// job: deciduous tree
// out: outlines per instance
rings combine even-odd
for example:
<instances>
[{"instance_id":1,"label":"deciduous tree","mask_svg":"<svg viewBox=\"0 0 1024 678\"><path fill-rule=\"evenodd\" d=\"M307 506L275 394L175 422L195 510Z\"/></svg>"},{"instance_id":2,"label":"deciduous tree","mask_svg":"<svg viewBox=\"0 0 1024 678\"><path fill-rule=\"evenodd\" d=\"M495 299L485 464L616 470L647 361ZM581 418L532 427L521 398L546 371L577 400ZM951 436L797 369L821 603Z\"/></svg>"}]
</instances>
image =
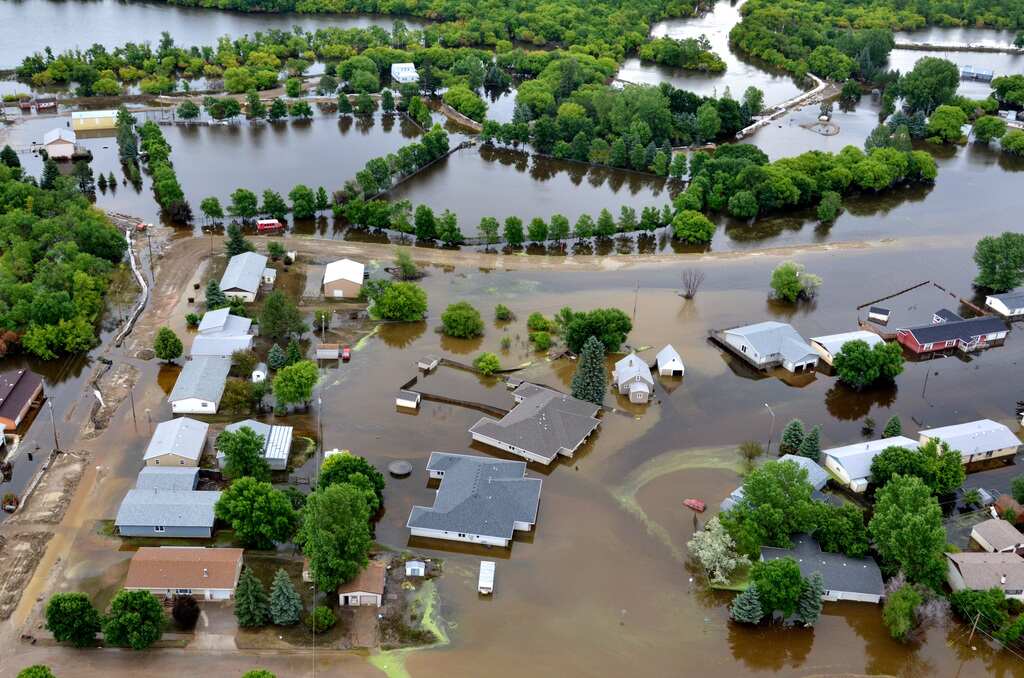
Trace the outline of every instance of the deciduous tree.
<instances>
[{"instance_id":1,"label":"deciduous tree","mask_svg":"<svg viewBox=\"0 0 1024 678\"><path fill-rule=\"evenodd\" d=\"M166 617L161 602L148 590L121 590L112 600L109 613L103 623L104 640L107 644L139 650L147 648L161 638L166 622Z\"/></svg>"},{"instance_id":2,"label":"deciduous tree","mask_svg":"<svg viewBox=\"0 0 1024 678\"><path fill-rule=\"evenodd\" d=\"M781 612L784 617L788 617L796 612L798 603L804 590L804 581L797 563L791 558L787 557L768 561L756 561L751 568L751 580L757 587L758 594L764 613Z\"/></svg>"},{"instance_id":3,"label":"deciduous tree","mask_svg":"<svg viewBox=\"0 0 1024 678\"><path fill-rule=\"evenodd\" d=\"M716 516L711 518L703 530L696 532L691 540L687 544L688 551L701 563L713 583L727 584L735 571L739 568L749 566L750 562L746 556L737 553L735 543Z\"/></svg>"},{"instance_id":4,"label":"deciduous tree","mask_svg":"<svg viewBox=\"0 0 1024 678\"><path fill-rule=\"evenodd\" d=\"M338 585L355 577L368 563L368 554L372 541L369 524L370 513L364 494L358 489L347 482L319 489L309 495L303 514L302 525L295 539L309 559L311 572L318 587L327 590L335 590Z\"/></svg>"},{"instance_id":5,"label":"deciduous tree","mask_svg":"<svg viewBox=\"0 0 1024 678\"><path fill-rule=\"evenodd\" d=\"M223 472L228 479L235 479L248 476L260 481L270 481L270 468L264 454L265 437L258 434L251 428L246 425L234 431L223 431L217 438L216 445L218 452L224 455Z\"/></svg>"},{"instance_id":6,"label":"deciduous tree","mask_svg":"<svg viewBox=\"0 0 1024 678\"><path fill-rule=\"evenodd\" d=\"M215 506L215 517L230 524L240 542L249 548L264 550L273 548L275 544L287 541L294 533L297 519L291 503L285 495L271 486L269 482L262 482L250 477L243 477L234 481L222 494Z\"/></svg>"},{"instance_id":7,"label":"deciduous tree","mask_svg":"<svg viewBox=\"0 0 1024 678\"><path fill-rule=\"evenodd\" d=\"M100 615L84 592L55 593L47 603L45 611L46 627L58 642L67 642L76 647L87 647L92 645L101 626Z\"/></svg>"},{"instance_id":8,"label":"deciduous tree","mask_svg":"<svg viewBox=\"0 0 1024 678\"><path fill-rule=\"evenodd\" d=\"M945 566L943 561L946 538L942 523L941 511L937 501L926 484L917 477L895 475L877 492L875 511L869 525L869 531L885 566L891 571L901 570L910 582L939 587L944 579Z\"/></svg>"},{"instance_id":9,"label":"deciduous tree","mask_svg":"<svg viewBox=\"0 0 1024 678\"><path fill-rule=\"evenodd\" d=\"M458 302L448 306L442 315L442 329L445 335L458 338L471 338L483 335L484 331L484 324L479 312L467 302Z\"/></svg>"},{"instance_id":10,"label":"deciduous tree","mask_svg":"<svg viewBox=\"0 0 1024 678\"><path fill-rule=\"evenodd\" d=\"M304 360L285 367L278 371L273 380L273 392L278 405L305 404L311 400L313 388L319 380L319 371L315 362Z\"/></svg>"},{"instance_id":11,"label":"deciduous tree","mask_svg":"<svg viewBox=\"0 0 1024 678\"><path fill-rule=\"evenodd\" d=\"M173 331L167 327L160 327L154 341L154 352L157 358L166 362L172 362L182 355L183 349L183 345L181 341Z\"/></svg>"}]
</instances>

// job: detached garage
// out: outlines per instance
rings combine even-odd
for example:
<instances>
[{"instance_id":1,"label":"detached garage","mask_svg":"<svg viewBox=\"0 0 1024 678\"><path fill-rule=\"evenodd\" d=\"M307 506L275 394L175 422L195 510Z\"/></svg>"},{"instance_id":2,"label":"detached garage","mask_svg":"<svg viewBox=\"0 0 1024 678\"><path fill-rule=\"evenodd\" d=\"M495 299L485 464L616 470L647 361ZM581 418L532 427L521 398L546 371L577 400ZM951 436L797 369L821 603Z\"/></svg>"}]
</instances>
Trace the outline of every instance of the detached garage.
<instances>
[{"instance_id":1,"label":"detached garage","mask_svg":"<svg viewBox=\"0 0 1024 678\"><path fill-rule=\"evenodd\" d=\"M359 297L365 274L365 268L363 264L349 259L342 259L326 264L323 281L323 293L326 298L346 298L351 299Z\"/></svg>"},{"instance_id":2,"label":"detached garage","mask_svg":"<svg viewBox=\"0 0 1024 678\"><path fill-rule=\"evenodd\" d=\"M339 604L343 606L368 606L381 607L386 577L386 565L384 561L375 560L369 562L366 568L360 572L356 578L338 588Z\"/></svg>"},{"instance_id":3,"label":"detached garage","mask_svg":"<svg viewBox=\"0 0 1024 678\"><path fill-rule=\"evenodd\" d=\"M210 601L224 601L233 598L242 567L243 549L233 548L172 547L142 547L132 558L124 588L128 590L147 590L159 597L169 598L177 594L192 595L198 599Z\"/></svg>"}]
</instances>

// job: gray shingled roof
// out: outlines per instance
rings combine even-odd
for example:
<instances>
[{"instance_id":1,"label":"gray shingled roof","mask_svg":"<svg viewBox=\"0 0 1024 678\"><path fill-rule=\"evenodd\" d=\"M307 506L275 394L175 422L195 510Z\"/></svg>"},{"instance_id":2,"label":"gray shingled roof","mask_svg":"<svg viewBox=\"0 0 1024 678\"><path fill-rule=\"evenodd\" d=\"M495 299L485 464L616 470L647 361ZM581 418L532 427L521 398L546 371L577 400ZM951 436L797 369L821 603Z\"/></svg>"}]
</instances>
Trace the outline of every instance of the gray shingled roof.
<instances>
[{"instance_id":1,"label":"gray shingled roof","mask_svg":"<svg viewBox=\"0 0 1024 678\"><path fill-rule=\"evenodd\" d=\"M560 392L533 384L523 383L513 394L530 393L499 421L486 417L480 419L470 429L470 433L477 433L517 447L550 460L557 456L562 449L575 450L601 423L595 416L599 408L594 404L573 398Z\"/></svg>"},{"instance_id":2,"label":"gray shingled roof","mask_svg":"<svg viewBox=\"0 0 1024 678\"><path fill-rule=\"evenodd\" d=\"M1024 543L1024 536L1016 527L1006 520L995 518L983 521L974 526L972 531L977 533L993 548L998 551Z\"/></svg>"},{"instance_id":3,"label":"gray shingled roof","mask_svg":"<svg viewBox=\"0 0 1024 678\"><path fill-rule=\"evenodd\" d=\"M239 290L254 293L258 292L260 287L262 274L267 265L268 257L252 252L246 252L235 256L230 259L220 284L222 291Z\"/></svg>"},{"instance_id":4,"label":"gray shingled roof","mask_svg":"<svg viewBox=\"0 0 1024 678\"><path fill-rule=\"evenodd\" d=\"M1000 294L988 295L1001 301L1010 309L1024 307L1024 289L1020 289L1005 293Z\"/></svg>"},{"instance_id":5,"label":"gray shingled roof","mask_svg":"<svg viewBox=\"0 0 1024 678\"><path fill-rule=\"evenodd\" d=\"M443 470L444 474L433 507L413 506L406 527L440 530L508 539L512 538L515 522L536 523L542 483L540 479L525 477L526 462L497 460L467 455L432 452L427 465L427 471Z\"/></svg>"},{"instance_id":6,"label":"gray shingled roof","mask_svg":"<svg viewBox=\"0 0 1024 678\"><path fill-rule=\"evenodd\" d=\"M167 454L173 454L192 460L198 461L204 448L209 427L207 423L202 422L186 417L181 417L158 424L144 455L144 461Z\"/></svg>"},{"instance_id":7,"label":"gray shingled roof","mask_svg":"<svg viewBox=\"0 0 1024 678\"><path fill-rule=\"evenodd\" d=\"M211 527L214 523L214 506L222 494L218 491L196 491L172 490L132 489L127 493L120 506L115 522L116 526Z\"/></svg>"},{"instance_id":8,"label":"gray shingled roof","mask_svg":"<svg viewBox=\"0 0 1024 678\"><path fill-rule=\"evenodd\" d=\"M904 331L911 332L919 344L924 344L957 339L967 342L980 335L1007 331L1007 324L1000 318L992 316L981 316L971 318L905 328Z\"/></svg>"},{"instance_id":9,"label":"gray shingled roof","mask_svg":"<svg viewBox=\"0 0 1024 678\"><path fill-rule=\"evenodd\" d=\"M186 362L168 398L169 403L190 398L197 398L211 401L218 404L222 395L231 364L230 358L214 356L198 356Z\"/></svg>"},{"instance_id":10,"label":"gray shingled roof","mask_svg":"<svg viewBox=\"0 0 1024 678\"><path fill-rule=\"evenodd\" d=\"M176 467L146 466L139 473L136 484L136 489L153 490L193 490L197 487L199 467Z\"/></svg>"},{"instance_id":11,"label":"gray shingled roof","mask_svg":"<svg viewBox=\"0 0 1024 678\"><path fill-rule=\"evenodd\" d=\"M826 590L876 595L883 595L883 584L881 572L873 558L853 558L840 554L822 552L819 545L810 535L798 534L793 537L794 549L787 549L768 547L761 547L761 559L767 561L788 557L796 560L804 578L816 572L822 575Z\"/></svg>"}]
</instances>

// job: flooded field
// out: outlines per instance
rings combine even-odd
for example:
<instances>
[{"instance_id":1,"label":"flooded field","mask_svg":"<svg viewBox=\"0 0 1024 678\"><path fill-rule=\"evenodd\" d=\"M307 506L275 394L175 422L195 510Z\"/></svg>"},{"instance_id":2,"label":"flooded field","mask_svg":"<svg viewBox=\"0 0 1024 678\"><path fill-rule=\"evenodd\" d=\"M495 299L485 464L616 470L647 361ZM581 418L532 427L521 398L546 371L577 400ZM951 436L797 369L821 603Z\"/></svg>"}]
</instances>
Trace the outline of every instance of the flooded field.
<instances>
[{"instance_id":1,"label":"flooded field","mask_svg":"<svg viewBox=\"0 0 1024 678\"><path fill-rule=\"evenodd\" d=\"M371 15L270 14L233 12L181 7L161 2L120 2L116 0L11 0L0 3L0 25L11 28L24 27L31 30L9 30L0 44L0 68L14 68L24 58L48 46L56 53L75 48L84 50L97 43L111 49L128 41L158 43L163 31L168 31L178 45L214 45L219 37L226 35L236 38L244 34L273 28L288 31L296 25L306 30L329 27L356 28L375 26L390 30L396 18ZM410 28L421 28L428 22L412 17L402 17L402 21Z\"/></svg>"},{"instance_id":2,"label":"flooded field","mask_svg":"<svg viewBox=\"0 0 1024 678\"><path fill-rule=\"evenodd\" d=\"M929 27L915 31L906 31L896 32L894 36L897 43L969 46L1000 47L1011 47L1016 35L1013 31L1002 31L998 30L968 27L956 28Z\"/></svg>"}]
</instances>

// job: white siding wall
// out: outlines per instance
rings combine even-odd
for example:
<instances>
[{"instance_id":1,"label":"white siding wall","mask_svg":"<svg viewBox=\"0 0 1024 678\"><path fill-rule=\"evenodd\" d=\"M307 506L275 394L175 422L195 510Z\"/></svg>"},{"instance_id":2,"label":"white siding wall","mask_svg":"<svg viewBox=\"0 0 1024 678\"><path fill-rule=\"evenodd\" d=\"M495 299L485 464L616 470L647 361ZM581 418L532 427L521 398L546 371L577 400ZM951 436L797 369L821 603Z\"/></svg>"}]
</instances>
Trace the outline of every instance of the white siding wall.
<instances>
[{"instance_id":1,"label":"white siding wall","mask_svg":"<svg viewBox=\"0 0 1024 678\"><path fill-rule=\"evenodd\" d=\"M504 547L508 546L510 540L487 536L453 532L415 527L410 528L412 536L418 536L430 538L434 538Z\"/></svg>"},{"instance_id":2,"label":"white siding wall","mask_svg":"<svg viewBox=\"0 0 1024 678\"><path fill-rule=\"evenodd\" d=\"M238 290L233 290L229 291L223 291L228 298L237 298L248 303L254 302L257 294Z\"/></svg>"},{"instance_id":3,"label":"white siding wall","mask_svg":"<svg viewBox=\"0 0 1024 678\"><path fill-rule=\"evenodd\" d=\"M211 414L216 413L216 405L211 401L203 400L196 398L190 398L172 402L172 412L175 413L187 414L191 413L196 414Z\"/></svg>"},{"instance_id":4,"label":"white siding wall","mask_svg":"<svg viewBox=\"0 0 1024 678\"><path fill-rule=\"evenodd\" d=\"M473 431L471 439L501 450L506 451L521 457L546 465L550 464L551 460L527 451L521 448L501 442L497 440ZM571 456L572 452L567 453L561 452L567 456Z\"/></svg>"}]
</instances>

